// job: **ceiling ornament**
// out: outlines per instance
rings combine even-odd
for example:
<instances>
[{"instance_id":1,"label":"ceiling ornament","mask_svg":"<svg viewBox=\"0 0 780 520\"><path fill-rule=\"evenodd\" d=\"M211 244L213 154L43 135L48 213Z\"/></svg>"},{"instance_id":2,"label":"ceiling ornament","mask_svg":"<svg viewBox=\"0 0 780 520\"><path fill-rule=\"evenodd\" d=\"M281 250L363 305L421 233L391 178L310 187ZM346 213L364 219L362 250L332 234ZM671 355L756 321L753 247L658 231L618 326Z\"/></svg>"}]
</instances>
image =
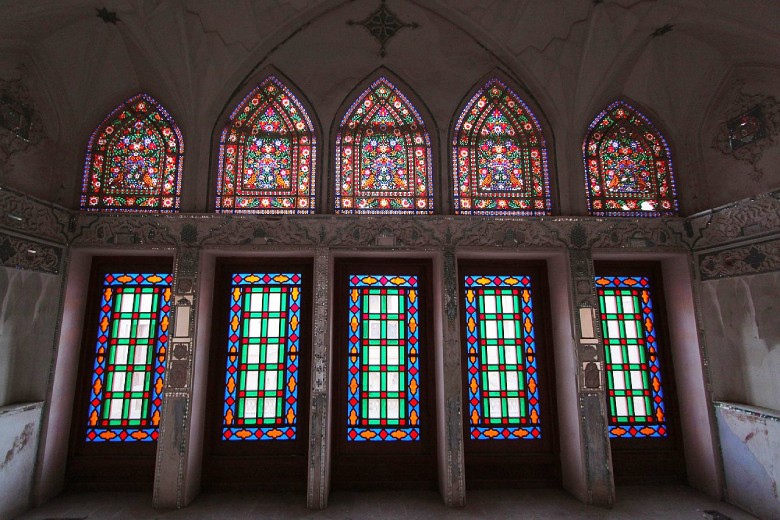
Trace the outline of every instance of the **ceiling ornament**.
<instances>
[{"instance_id":1,"label":"ceiling ornament","mask_svg":"<svg viewBox=\"0 0 780 520\"><path fill-rule=\"evenodd\" d=\"M362 21L347 20L347 25L363 25L369 32L373 36L380 42L380 56L384 58L386 55L386 44L401 28L408 27L414 29L420 26L413 22L409 23L403 22L386 6L386 0L381 0L380 4L375 11Z\"/></svg>"}]
</instances>

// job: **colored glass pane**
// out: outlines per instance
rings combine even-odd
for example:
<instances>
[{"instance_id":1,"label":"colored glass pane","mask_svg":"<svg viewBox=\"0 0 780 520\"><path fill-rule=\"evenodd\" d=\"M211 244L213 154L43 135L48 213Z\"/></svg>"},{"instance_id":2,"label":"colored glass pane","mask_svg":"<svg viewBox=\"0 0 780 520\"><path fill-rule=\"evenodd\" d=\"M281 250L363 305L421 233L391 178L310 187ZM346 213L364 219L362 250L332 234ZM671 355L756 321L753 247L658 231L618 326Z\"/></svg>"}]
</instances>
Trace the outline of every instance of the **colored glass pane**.
<instances>
[{"instance_id":1,"label":"colored glass pane","mask_svg":"<svg viewBox=\"0 0 780 520\"><path fill-rule=\"evenodd\" d=\"M223 440L291 440L296 438L298 419L298 373L300 349L301 289L301 273L234 273L231 286L223 417Z\"/></svg>"},{"instance_id":2,"label":"colored glass pane","mask_svg":"<svg viewBox=\"0 0 780 520\"><path fill-rule=\"evenodd\" d=\"M666 417L661 372L658 356L658 344L655 318L649 278L640 276L620 276L616 277L596 277L596 284L605 354L608 397L609 432L611 437L663 437L667 436Z\"/></svg>"},{"instance_id":3,"label":"colored glass pane","mask_svg":"<svg viewBox=\"0 0 780 520\"><path fill-rule=\"evenodd\" d=\"M433 212L432 166L430 138L420 115L411 102L385 77L378 79L356 99L342 120L336 139L336 179L335 208L337 213L405 213L428 214Z\"/></svg>"},{"instance_id":4,"label":"colored glass pane","mask_svg":"<svg viewBox=\"0 0 780 520\"><path fill-rule=\"evenodd\" d=\"M418 280L413 276L373 275L349 275L348 347L347 435L348 441L417 441L420 437L420 377L419 350L422 346L419 341Z\"/></svg>"},{"instance_id":5,"label":"colored glass pane","mask_svg":"<svg viewBox=\"0 0 780 520\"><path fill-rule=\"evenodd\" d=\"M454 201L456 214L509 215L547 215L551 211L546 145L539 123L527 105L507 86L498 79L492 79L471 98L459 117L454 131L452 157L454 180Z\"/></svg>"},{"instance_id":6,"label":"colored glass pane","mask_svg":"<svg viewBox=\"0 0 780 520\"><path fill-rule=\"evenodd\" d=\"M270 75L237 106L221 136L216 207L220 213L306 214L314 212L316 137L313 124L301 102L276 78Z\"/></svg>"},{"instance_id":7,"label":"colored glass pane","mask_svg":"<svg viewBox=\"0 0 780 520\"><path fill-rule=\"evenodd\" d=\"M139 94L119 106L96 128L89 141L84 171L81 204L82 210L169 212L178 211L183 157L183 140L179 130L166 110L146 94Z\"/></svg>"},{"instance_id":8,"label":"colored glass pane","mask_svg":"<svg viewBox=\"0 0 780 520\"><path fill-rule=\"evenodd\" d=\"M590 126L583 147L586 176L586 189L590 214L600 216L657 216L677 214L677 204L670 150L664 137L643 114L622 101L616 101L599 114Z\"/></svg>"},{"instance_id":9,"label":"colored glass pane","mask_svg":"<svg viewBox=\"0 0 780 520\"><path fill-rule=\"evenodd\" d=\"M157 439L164 382L166 352L168 345L172 275L168 273L109 273L104 276L102 287L94 365L92 376L86 438L88 442L153 441Z\"/></svg>"},{"instance_id":10,"label":"colored glass pane","mask_svg":"<svg viewBox=\"0 0 780 520\"><path fill-rule=\"evenodd\" d=\"M483 276L467 275L465 279L465 291L467 371L470 435L474 440L541 438L535 331L530 277L524 276Z\"/></svg>"}]
</instances>

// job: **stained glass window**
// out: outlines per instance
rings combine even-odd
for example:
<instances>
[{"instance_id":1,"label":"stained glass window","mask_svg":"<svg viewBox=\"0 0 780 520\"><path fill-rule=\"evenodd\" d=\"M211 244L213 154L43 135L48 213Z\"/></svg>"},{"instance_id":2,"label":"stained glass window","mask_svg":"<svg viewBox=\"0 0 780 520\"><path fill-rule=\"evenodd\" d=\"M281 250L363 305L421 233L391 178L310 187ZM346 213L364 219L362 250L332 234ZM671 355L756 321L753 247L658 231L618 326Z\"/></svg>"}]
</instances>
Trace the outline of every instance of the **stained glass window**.
<instances>
[{"instance_id":1,"label":"stained glass window","mask_svg":"<svg viewBox=\"0 0 780 520\"><path fill-rule=\"evenodd\" d=\"M216 205L218 213L306 214L314 212L316 139L314 127L305 108L286 86L273 76L269 76L240 103L230 116L229 123L223 131L220 142L219 165Z\"/></svg>"},{"instance_id":2,"label":"stained glass window","mask_svg":"<svg viewBox=\"0 0 780 520\"><path fill-rule=\"evenodd\" d=\"M473 440L541 438L537 359L531 281L528 276L466 275L465 280L465 316L467 363L467 387L470 436Z\"/></svg>"},{"instance_id":3,"label":"stained glass window","mask_svg":"<svg viewBox=\"0 0 780 520\"><path fill-rule=\"evenodd\" d=\"M605 352L608 398L609 431L611 437L663 437L667 436L666 412L659 359L659 349L650 279L642 276L617 276L613 277L597 277L595 281L598 295L600 316Z\"/></svg>"},{"instance_id":4,"label":"stained glass window","mask_svg":"<svg viewBox=\"0 0 780 520\"><path fill-rule=\"evenodd\" d=\"M301 273L234 273L231 279L230 306L228 327L227 360L225 379L222 438L226 440L291 440L296 438L298 422L298 389L301 324Z\"/></svg>"},{"instance_id":5,"label":"stained glass window","mask_svg":"<svg viewBox=\"0 0 780 520\"><path fill-rule=\"evenodd\" d=\"M664 137L644 115L623 101L616 101L599 114L589 127L587 136L583 144L587 197L590 214L600 216L657 216L677 214L677 202L670 149Z\"/></svg>"},{"instance_id":6,"label":"stained glass window","mask_svg":"<svg viewBox=\"0 0 780 520\"><path fill-rule=\"evenodd\" d=\"M349 276L348 348L347 435L348 441L416 441L420 439L420 367L419 356L421 345L419 339L419 296L418 279L414 276L372 275L354 274Z\"/></svg>"},{"instance_id":7,"label":"stained glass window","mask_svg":"<svg viewBox=\"0 0 780 520\"><path fill-rule=\"evenodd\" d=\"M456 214L489 215L548 215L551 209L546 144L538 121L526 104L507 86L498 79L492 79L471 98L462 112L456 124L453 136L452 163L454 178L454 204Z\"/></svg>"},{"instance_id":8,"label":"stained glass window","mask_svg":"<svg viewBox=\"0 0 780 520\"><path fill-rule=\"evenodd\" d=\"M343 118L336 137L335 198L335 209L337 213L399 213L428 214L433 212L432 161L430 138L421 116L408 99L386 78L382 77L377 80L356 99Z\"/></svg>"},{"instance_id":9,"label":"stained glass window","mask_svg":"<svg viewBox=\"0 0 780 520\"><path fill-rule=\"evenodd\" d=\"M157 439L160 419L170 316L171 285L173 278L170 273L123 273L107 273L103 278L94 365L92 375L86 437L87 442L153 441Z\"/></svg>"},{"instance_id":10,"label":"stained glass window","mask_svg":"<svg viewBox=\"0 0 780 520\"><path fill-rule=\"evenodd\" d=\"M81 204L82 210L116 211L172 212L178 210L184 147L181 133L166 110L148 95L140 94L128 100L113 111L95 130L89 141L84 171Z\"/></svg>"}]
</instances>

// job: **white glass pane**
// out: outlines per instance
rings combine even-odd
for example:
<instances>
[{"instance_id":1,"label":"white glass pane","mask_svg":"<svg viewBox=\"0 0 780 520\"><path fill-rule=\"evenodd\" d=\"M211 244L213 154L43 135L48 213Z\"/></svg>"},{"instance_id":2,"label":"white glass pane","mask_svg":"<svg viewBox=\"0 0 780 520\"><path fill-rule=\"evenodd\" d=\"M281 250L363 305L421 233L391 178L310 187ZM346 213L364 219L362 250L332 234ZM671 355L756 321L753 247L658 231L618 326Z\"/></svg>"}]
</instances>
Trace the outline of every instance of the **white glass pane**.
<instances>
[{"instance_id":1,"label":"white glass pane","mask_svg":"<svg viewBox=\"0 0 780 520\"><path fill-rule=\"evenodd\" d=\"M145 391L145 372L134 372L132 378L132 384L131 388L133 392L141 391Z\"/></svg>"},{"instance_id":2,"label":"white glass pane","mask_svg":"<svg viewBox=\"0 0 780 520\"><path fill-rule=\"evenodd\" d=\"M503 321L503 337L506 339L513 339L516 337L515 332L515 322L512 320Z\"/></svg>"},{"instance_id":3,"label":"white glass pane","mask_svg":"<svg viewBox=\"0 0 780 520\"><path fill-rule=\"evenodd\" d=\"M369 301L369 306L368 313L381 313L381 299L380 295L369 295L368 299Z\"/></svg>"},{"instance_id":4,"label":"white glass pane","mask_svg":"<svg viewBox=\"0 0 780 520\"><path fill-rule=\"evenodd\" d=\"M249 295L250 301L249 310L254 312L258 312L263 310L263 293L253 293Z\"/></svg>"},{"instance_id":5,"label":"white glass pane","mask_svg":"<svg viewBox=\"0 0 780 520\"><path fill-rule=\"evenodd\" d=\"M502 313L515 313L515 300L514 296L510 295L502 295L501 300L502 298Z\"/></svg>"},{"instance_id":6,"label":"white glass pane","mask_svg":"<svg viewBox=\"0 0 780 520\"><path fill-rule=\"evenodd\" d=\"M619 322L616 320L607 320L607 338L620 338L619 329Z\"/></svg>"},{"instance_id":7,"label":"white glass pane","mask_svg":"<svg viewBox=\"0 0 780 520\"><path fill-rule=\"evenodd\" d=\"M124 372L115 372L113 375L112 386L111 390L115 392L124 391L125 387L125 383L126 375Z\"/></svg>"},{"instance_id":8,"label":"white glass pane","mask_svg":"<svg viewBox=\"0 0 780 520\"><path fill-rule=\"evenodd\" d=\"M247 350L246 361L249 364L256 364L260 363L260 346L255 344L251 344L246 347Z\"/></svg>"},{"instance_id":9,"label":"white glass pane","mask_svg":"<svg viewBox=\"0 0 780 520\"><path fill-rule=\"evenodd\" d=\"M398 365L400 361L399 357L399 353L400 347L390 346L386 348L387 358L387 365Z\"/></svg>"},{"instance_id":10,"label":"white glass pane","mask_svg":"<svg viewBox=\"0 0 780 520\"><path fill-rule=\"evenodd\" d=\"M486 388L486 390L500 390L500 377L498 372L492 371L487 373Z\"/></svg>"},{"instance_id":11,"label":"white glass pane","mask_svg":"<svg viewBox=\"0 0 780 520\"><path fill-rule=\"evenodd\" d=\"M617 313L616 297L612 296L605 296L604 299L606 313L612 314Z\"/></svg>"},{"instance_id":12,"label":"white glass pane","mask_svg":"<svg viewBox=\"0 0 780 520\"><path fill-rule=\"evenodd\" d=\"M257 418L257 398L248 398L244 400L244 413L243 418Z\"/></svg>"},{"instance_id":13,"label":"white glass pane","mask_svg":"<svg viewBox=\"0 0 780 520\"><path fill-rule=\"evenodd\" d=\"M258 390L259 379L259 375L257 371L247 371L245 375L245 389L248 391L254 391Z\"/></svg>"},{"instance_id":14,"label":"white glass pane","mask_svg":"<svg viewBox=\"0 0 780 520\"><path fill-rule=\"evenodd\" d=\"M140 298L139 307L139 312L151 312L152 310L153 294L142 294Z\"/></svg>"},{"instance_id":15,"label":"white glass pane","mask_svg":"<svg viewBox=\"0 0 780 520\"><path fill-rule=\"evenodd\" d=\"M128 356L128 345L117 345L115 348L115 365L126 365Z\"/></svg>"},{"instance_id":16,"label":"white glass pane","mask_svg":"<svg viewBox=\"0 0 780 520\"><path fill-rule=\"evenodd\" d=\"M393 392L399 390L399 374L395 372L389 372L387 375L387 391Z\"/></svg>"},{"instance_id":17,"label":"white glass pane","mask_svg":"<svg viewBox=\"0 0 780 520\"><path fill-rule=\"evenodd\" d=\"M627 345L628 357L628 363L640 363L640 345Z\"/></svg>"},{"instance_id":18,"label":"white glass pane","mask_svg":"<svg viewBox=\"0 0 780 520\"><path fill-rule=\"evenodd\" d=\"M387 417L390 419L398 419L400 410L399 404L399 400L395 399L387 399Z\"/></svg>"},{"instance_id":19,"label":"white glass pane","mask_svg":"<svg viewBox=\"0 0 780 520\"><path fill-rule=\"evenodd\" d=\"M150 327L151 323L150 320L139 320L137 323L136 334L136 338L150 338Z\"/></svg>"},{"instance_id":20,"label":"white glass pane","mask_svg":"<svg viewBox=\"0 0 780 520\"><path fill-rule=\"evenodd\" d=\"M644 389L644 384L641 372L637 371L631 371L631 388L636 390L637 389Z\"/></svg>"},{"instance_id":21,"label":"white glass pane","mask_svg":"<svg viewBox=\"0 0 780 520\"><path fill-rule=\"evenodd\" d=\"M281 293L270 293L268 296L268 306L266 310L272 312L279 312L281 309Z\"/></svg>"},{"instance_id":22,"label":"white glass pane","mask_svg":"<svg viewBox=\"0 0 780 520\"><path fill-rule=\"evenodd\" d=\"M637 415L649 415L651 411L647 409L647 402L645 398L641 396L633 396L634 413Z\"/></svg>"},{"instance_id":23,"label":"white glass pane","mask_svg":"<svg viewBox=\"0 0 780 520\"><path fill-rule=\"evenodd\" d=\"M387 314L395 314L399 312L399 297L396 295L388 295L386 298Z\"/></svg>"},{"instance_id":24,"label":"white glass pane","mask_svg":"<svg viewBox=\"0 0 780 520\"><path fill-rule=\"evenodd\" d=\"M148 354L148 345L136 345L134 355L134 364L139 365L143 365L147 364L148 360L147 358Z\"/></svg>"},{"instance_id":25,"label":"white glass pane","mask_svg":"<svg viewBox=\"0 0 780 520\"><path fill-rule=\"evenodd\" d=\"M121 294L121 303L120 312L133 312L134 294L131 293L127 294Z\"/></svg>"},{"instance_id":26,"label":"white glass pane","mask_svg":"<svg viewBox=\"0 0 780 520\"><path fill-rule=\"evenodd\" d=\"M369 399L368 402L368 411L367 409L369 419L378 418L380 417L380 413L381 405L380 401L376 399Z\"/></svg>"},{"instance_id":27,"label":"white glass pane","mask_svg":"<svg viewBox=\"0 0 780 520\"><path fill-rule=\"evenodd\" d=\"M279 375L279 371L266 371L265 376L265 383L264 390L269 391L278 389Z\"/></svg>"},{"instance_id":28,"label":"white glass pane","mask_svg":"<svg viewBox=\"0 0 780 520\"><path fill-rule=\"evenodd\" d=\"M611 356L610 362L616 364L624 363L622 349L621 345L609 345L610 353L610 358Z\"/></svg>"},{"instance_id":29,"label":"white glass pane","mask_svg":"<svg viewBox=\"0 0 780 520\"><path fill-rule=\"evenodd\" d=\"M508 391L517 391L519 388L519 384L518 373L514 371L510 371L506 373L506 386Z\"/></svg>"},{"instance_id":30,"label":"white glass pane","mask_svg":"<svg viewBox=\"0 0 780 520\"><path fill-rule=\"evenodd\" d=\"M519 418L520 414L520 403L518 398L508 398L507 401L508 410L507 415L511 418Z\"/></svg>"},{"instance_id":31,"label":"white glass pane","mask_svg":"<svg viewBox=\"0 0 780 520\"><path fill-rule=\"evenodd\" d=\"M387 330L387 339L399 339L398 332L398 322L393 321L389 321L386 328Z\"/></svg>"},{"instance_id":32,"label":"white glass pane","mask_svg":"<svg viewBox=\"0 0 780 520\"><path fill-rule=\"evenodd\" d=\"M614 389L619 390L625 390L625 382L624 378L626 373L622 371L614 371L613 374L613 383Z\"/></svg>"},{"instance_id":33,"label":"white glass pane","mask_svg":"<svg viewBox=\"0 0 780 520\"><path fill-rule=\"evenodd\" d=\"M635 301L633 297L625 294L622 298L623 312L626 313L633 313L638 312L634 305Z\"/></svg>"},{"instance_id":34,"label":"white glass pane","mask_svg":"<svg viewBox=\"0 0 780 520\"><path fill-rule=\"evenodd\" d=\"M368 320L368 339L381 339L381 321L377 320Z\"/></svg>"},{"instance_id":35,"label":"white glass pane","mask_svg":"<svg viewBox=\"0 0 780 520\"><path fill-rule=\"evenodd\" d=\"M491 345L485 347L486 353L486 359L487 357L486 363L489 365L495 365L499 363L498 348L499 347Z\"/></svg>"},{"instance_id":36,"label":"white glass pane","mask_svg":"<svg viewBox=\"0 0 780 520\"><path fill-rule=\"evenodd\" d=\"M483 297L484 313L491 314L496 312L496 304L495 297L491 295L487 295Z\"/></svg>"},{"instance_id":37,"label":"white glass pane","mask_svg":"<svg viewBox=\"0 0 780 520\"><path fill-rule=\"evenodd\" d=\"M280 353L279 345L275 344L270 344L266 346L266 357L265 362L270 364L279 363L281 362L280 357L281 351Z\"/></svg>"},{"instance_id":38,"label":"white glass pane","mask_svg":"<svg viewBox=\"0 0 780 520\"><path fill-rule=\"evenodd\" d=\"M131 399L129 409L129 419L140 419L142 410L143 400L141 399Z\"/></svg>"},{"instance_id":39,"label":"white glass pane","mask_svg":"<svg viewBox=\"0 0 780 520\"><path fill-rule=\"evenodd\" d=\"M636 322L632 320L625 320L625 330L626 338L637 338L637 331Z\"/></svg>"},{"instance_id":40,"label":"white glass pane","mask_svg":"<svg viewBox=\"0 0 780 520\"><path fill-rule=\"evenodd\" d=\"M504 348L505 364L510 365L517 365L517 347L513 345L509 346L505 346Z\"/></svg>"},{"instance_id":41,"label":"white glass pane","mask_svg":"<svg viewBox=\"0 0 780 520\"><path fill-rule=\"evenodd\" d=\"M498 418L502 416L501 403L501 398L488 398L489 408L489 416L492 418Z\"/></svg>"},{"instance_id":42,"label":"white glass pane","mask_svg":"<svg viewBox=\"0 0 780 520\"><path fill-rule=\"evenodd\" d=\"M272 318L267 320L267 336L273 338L280 337L280 328L281 324L279 318Z\"/></svg>"},{"instance_id":43,"label":"white glass pane","mask_svg":"<svg viewBox=\"0 0 780 520\"><path fill-rule=\"evenodd\" d=\"M276 417L277 411L276 412L277 398L263 398L263 418L271 418Z\"/></svg>"},{"instance_id":44,"label":"white glass pane","mask_svg":"<svg viewBox=\"0 0 780 520\"><path fill-rule=\"evenodd\" d=\"M262 320L258 319L247 319L248 329L248 337L253 338L257 338L261 337L261 324Z\"/></svg>"},{"instance_id":45,"label":"white glass pane","mask_svg":"<svg viewBox=\"0 0 780 520\"><path fill-rule=\"evenodd\" d=\"M368 391L381 391L381 374L377 372L370 372L368 375Z\"/></svg>"},{"instance_id":46,"label":"white glass pane","mask_svg":"<svg viewBox=\"0 0 780 520\"><path fill-rule=\"evenodd\" d=\"M617 414L617 416L624 416L628 415L628 409L626 399L627 398L619 396L615 398L615 403Z\"/></svg>"},{"instance_id":47,"label":"white glass pane","mask_svg":"<svg viewBox=\"0 0 780 520\"><path fill-rule=\"evenodd\" d=\"M117 334L117 338L131 338L131 328L132 322L129 320L120 319L118 322Z\"/></svg>"},{"instance_id":48,"label":"white glass pane","mask_svg":"<svg viewBox=\"0 0 780 520\"><path fill-rule=\"evenodd\" d=\"M376 346L368 346L368 364L373 365L377 365L381 363L381 352L380 347Z\"/></svg>"},{"instance_id":49,"label":"white glass pane","mask_svg":"<svg viewBox=\"0 0 780 520\"><path fill-rule=\"evenodd\" d=\"M498 339L497 326L497 322L492 320L485 320L485 339Z\"/></svg>"},{"instance_id":50,"label":"white glass pane","mask_svg":"<svg viewBox=\"0 0 780 520\"><path fill-rule=\"evenodd\" d=\"M122 417L123 399L112 399L110 404L109 417L111 419L121 419Z\"/></svg>"}]
</instances>

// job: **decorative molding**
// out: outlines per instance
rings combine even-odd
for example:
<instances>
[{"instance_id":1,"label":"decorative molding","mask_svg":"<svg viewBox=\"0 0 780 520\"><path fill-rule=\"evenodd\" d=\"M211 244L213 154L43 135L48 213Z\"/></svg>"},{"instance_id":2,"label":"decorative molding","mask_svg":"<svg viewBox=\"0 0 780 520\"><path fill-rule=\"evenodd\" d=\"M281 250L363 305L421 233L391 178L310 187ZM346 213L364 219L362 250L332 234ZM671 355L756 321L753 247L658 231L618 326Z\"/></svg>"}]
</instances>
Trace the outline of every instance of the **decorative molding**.
<instances>
[{"instance_id":1,"label":"decorative molding","mask_svg":"<svg viewBox=\"0 0 780 520\"><path fill-rule=\"evenodd\" d=\"M0 231L0 260L3 266L26 270L58 274L62 264L63 248L24 238L20 238Z\"/></svg>"},{"instance_id":2,"label":"decorative molding","mask_svg":"<svg viewBox=\"0 0 780 520\"><path fill-rule=\"evenodd\" d=\"M780 103L772 96L761 94L748 94L743 92L744 82L740 80L734 83L729 96L731 100L718 127L718 132L713 139L711 147L724 155L751 166L752 170L750 176L752 181L757 182L761 180L765 173L757 165L765 150L776 144L780 130ZM730 134L728 126L731 120L757 107L761 109L766 136L736 149L732 150Z\"/></svg>"},{"instance_id":3,"label":"decorative molding","mask_svg":"<svg viewBox=\"0 0 780 520\"><path fill-rule=\"evenodd\" d=\"M0 228L1 228L38 239L47 240L65 245L68 241L68 231L72 213L67 209L43 202L10 189L0 187Z\"/></svg>"},{"instance_id":4,"label":"decorative molding","mask_svg":"<svg viewBox=\"0 0 780 520\"><path fill-rule=\"evenodd\" d=\"M715 279L780 271L780 239L772 239L764 242L755 242L713 252L698 255L698 262L701 281Z\"/></svg>"},{"instance_id":5,"label":"decorative molding","mask_svg":"<svg viewBox=\"0 0 780 520\"><path fill-rule=\"evenodd\" d=\"M684 224L683 240L694 250L701 250L743 241L749 238L757 238L780 234L780 190L778 190L695 215L688 218Z\"/></svg>"}]
</instances>

